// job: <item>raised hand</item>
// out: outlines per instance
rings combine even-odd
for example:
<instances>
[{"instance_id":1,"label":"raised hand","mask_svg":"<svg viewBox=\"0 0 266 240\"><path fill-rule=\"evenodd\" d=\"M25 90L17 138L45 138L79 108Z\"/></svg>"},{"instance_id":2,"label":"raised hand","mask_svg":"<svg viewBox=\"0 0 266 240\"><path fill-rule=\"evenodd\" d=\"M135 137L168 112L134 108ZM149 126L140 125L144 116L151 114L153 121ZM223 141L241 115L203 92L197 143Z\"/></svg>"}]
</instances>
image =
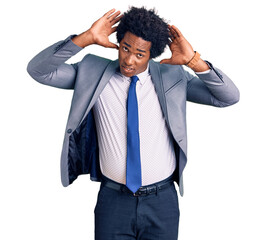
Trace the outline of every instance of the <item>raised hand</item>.
<instances>
[{"instance_id":1,"label":"raised hand","mask_svg":"<svg viewBox=\"0 0 266 240\"><path fill-rule=\"evenodd\" d=\"M178 28L173 25L172 26L168 25L169 29L170 42L169 46L172 53L172 55L170 59L164 59L159 63L163 64L182 65L187 64L193 57L195 53L194 52L192 47L188 41L187 41Z\"/></svg>"},{"instance_id":2,"label":"raised hand","mask_svg":"<svg viewBox=\"0 0 266 240\"><path fill-rule=\"evenodd\" d=\"M83 33L73 38L72 41L77 45L81 47L85 47L92 44L96 44L109 48L114 48L118 49L117 45L109 41L109 37L111 34L115 32L117 27L113 26L118 22L119 22L122 17L122 15L120 15L120 11L116 11L114 8L106 13L99 19L92 24L91 28L86 31Z\"/></svg>"},{"instance_id":3,"label":"raised hand","mask_svg":"<svg viewBox=\"0 0 266 240\"><path fill-rule=\"evenodd\" d=\"M159 62L162 64L181 65L185 65L189 63L189 62L194 56L195 52L194 52L192 47L188 41L187 41L178 28L173 25L171 26L169 25L170 44L169 45L172 55L170 59L164 59ZM206 62L201 59L200 58L196 65L194 65L191 69L196 72L201 72L205 71L209 69L209 67L206 63Z\"/></svg>"}]
</instances>

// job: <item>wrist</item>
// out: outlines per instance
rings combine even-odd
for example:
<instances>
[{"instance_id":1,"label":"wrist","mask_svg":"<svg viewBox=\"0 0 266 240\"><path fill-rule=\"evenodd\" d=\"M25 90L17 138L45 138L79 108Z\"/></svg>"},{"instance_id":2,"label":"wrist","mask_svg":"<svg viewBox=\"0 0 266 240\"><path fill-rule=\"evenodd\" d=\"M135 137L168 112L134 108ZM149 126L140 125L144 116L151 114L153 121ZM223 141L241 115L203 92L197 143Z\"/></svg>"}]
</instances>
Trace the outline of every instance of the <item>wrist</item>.
<instances>
[{"instance_id":1,"label":"wrist","mask_svg":"<svg viewBox=\"0 0 266 240\"><path fill-rule=\"evenodd\" d=\"M187 66L192 69L197 65L200 59L200 54L196 51L194 51L194 54L192 58L187 62L186 66Z\"/></svg>"},{"instance_id":2,"label":"wrist","mask_svg":"<svg viewBox=\"0 0 266 240\"><path fill-rule=\"evenodd\" d=\"M207 63L200 58L200 54L199 53L195 51L195 53L191 60L185 65L187 66L193 70L195 72L202 72L210 69Z\"/></svg>"},{"instance_id":3,"label":"wrist","mask_svg":"<svg viewBox=\"0 0 266 240\"><path fill-rule=\"evenodd\" d=\"M90 45L94 44L93 36L90 30L90 29L88 30L87 31L80 34L72 39L72 42L80 47L84 48Z\"/></svg>"}]
</instances>

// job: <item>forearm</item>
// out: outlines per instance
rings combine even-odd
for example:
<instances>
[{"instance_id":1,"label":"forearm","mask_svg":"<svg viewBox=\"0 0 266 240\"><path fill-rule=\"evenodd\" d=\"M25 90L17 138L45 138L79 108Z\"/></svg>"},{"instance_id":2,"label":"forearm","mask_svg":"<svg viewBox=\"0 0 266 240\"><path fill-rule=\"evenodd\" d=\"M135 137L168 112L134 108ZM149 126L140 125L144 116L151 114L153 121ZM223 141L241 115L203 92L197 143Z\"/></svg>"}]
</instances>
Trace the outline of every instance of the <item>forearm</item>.
<instances>
[{"instance_id":1,"label":"forearm","mask_svg":"<svg viewBox=\"0 0 266 240\"><path fill-rule=\"evenodd\" d=\"M193 67L191 68L194 72L198 73L196 72L202 72L206 71L210 69L208 65L204 60L200 59L199 59L198 63Z\"/></svg>"},{"instance_id":2,"label":"forearm","mask_svg":"<svg viewBox=\"0 0 266 240\"><path fill-rule=\"evenodd\" d=\"M197 74L197 77L191 75L187 72L188 80L188 100L198 103L210 105L220 107L224 107L232 105L239 101L239 91L238 89L230 78L220 70L214 67L208 62L206 62L210 69L208 73L201 74Z\"/></svg>"},{"instance_id":3,"label":"forearm","mask_svg":"<svg viewBox=\"0 0 266 240\"><path fill-rule=\"evenodd\" d=\"M84 48L90 45L94 44L93 36L90 30L90 29L74 37L72 40L73 43L82 48Z\"/></svg>"}]
</instances>

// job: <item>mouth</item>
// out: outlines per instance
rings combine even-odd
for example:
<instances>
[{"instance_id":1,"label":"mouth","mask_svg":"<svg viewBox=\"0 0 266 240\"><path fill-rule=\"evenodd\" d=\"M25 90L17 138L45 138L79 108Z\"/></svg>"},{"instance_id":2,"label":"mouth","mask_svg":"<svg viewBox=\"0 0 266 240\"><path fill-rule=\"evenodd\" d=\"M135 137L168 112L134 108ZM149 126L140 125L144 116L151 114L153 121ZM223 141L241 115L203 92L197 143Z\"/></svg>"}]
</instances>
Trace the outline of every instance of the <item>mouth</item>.
<instances>
[{"instance_id":1,"label":"mouth","mask_svg":"<svg viewBox=\"0 0 266 240\"><path fill-rule=\"evenodd\" d=\"M131 73L135 70L131 67L127 67L123 65L121 65L122 68L124 72L129 73Z\"/></svg>"}]
</instances>

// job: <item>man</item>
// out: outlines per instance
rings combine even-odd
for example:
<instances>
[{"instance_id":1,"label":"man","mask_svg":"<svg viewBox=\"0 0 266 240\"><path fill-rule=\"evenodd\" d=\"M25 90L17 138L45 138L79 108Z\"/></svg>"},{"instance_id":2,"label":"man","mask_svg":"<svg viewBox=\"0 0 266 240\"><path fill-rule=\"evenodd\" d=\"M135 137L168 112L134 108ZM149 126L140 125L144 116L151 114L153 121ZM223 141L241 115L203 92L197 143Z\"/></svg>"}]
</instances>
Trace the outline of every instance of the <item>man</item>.
<instances>
[{"instance_id":1,"label":"man","mask_svg":"<svg viewBox=\"0 0 266 240\"><path fill-rule=\"evenodd\" d=\"M77 36L72 36L49 47L33 58L28 65L28 72L38 82L59 88L74 89L73 98L66 130L61 159L62 184L67 187L81 174L90 173L91 180L102 181L95 210L95 240L154 239L175 240L178 235L179 214L178 199L173 181L178 182L180 194L183 195L182 173L186 164L186 100L219 107L226 107L239 101L239 92L231 80L221 71L215 68L208 62L203 61L177 28L169 25L152 10L133 7L122 16L119 11L111 10L93 24L90 29ZM119 59L115 61L88 54L81 62L70 65L63 63L82 49L94 43L105 47L118 49ZM168 43L173 56L169 59L165 59L158 63L151 60L163 52ZM107 38L116 31L119 47ZM183 69L182 65L188 65L198 76L193 76Z\"/></svg>"}]
</instances>

